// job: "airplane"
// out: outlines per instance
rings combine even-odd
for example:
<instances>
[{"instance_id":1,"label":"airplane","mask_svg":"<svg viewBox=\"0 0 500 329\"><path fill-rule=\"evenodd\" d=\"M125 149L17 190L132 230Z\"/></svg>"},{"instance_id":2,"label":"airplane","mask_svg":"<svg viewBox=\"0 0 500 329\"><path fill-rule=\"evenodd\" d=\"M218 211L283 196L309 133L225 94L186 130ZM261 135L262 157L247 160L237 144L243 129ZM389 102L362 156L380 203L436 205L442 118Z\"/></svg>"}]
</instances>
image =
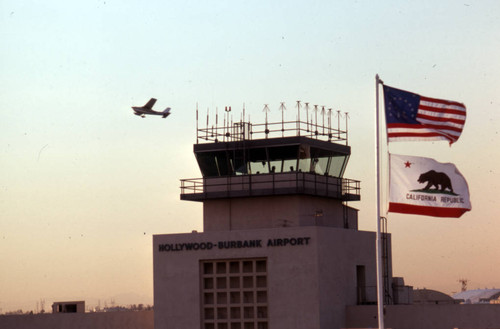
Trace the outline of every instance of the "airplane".
<instances>
[{"instance_id":1,"label":"airplane","mask_svg":"<svg viewBox=\"0 0 500 329\"><path fill-rule=\"evenodd\" d=\"M162 112L152 110L152 108L157 100L155 98L151 98L143 107L132 107L133 110L135 115L141 116L143 118L147 115L160 115L164 118L165 118L170 115L170 111L171 109L172 108L168 107Z\"/></svg>"}]
</instances>

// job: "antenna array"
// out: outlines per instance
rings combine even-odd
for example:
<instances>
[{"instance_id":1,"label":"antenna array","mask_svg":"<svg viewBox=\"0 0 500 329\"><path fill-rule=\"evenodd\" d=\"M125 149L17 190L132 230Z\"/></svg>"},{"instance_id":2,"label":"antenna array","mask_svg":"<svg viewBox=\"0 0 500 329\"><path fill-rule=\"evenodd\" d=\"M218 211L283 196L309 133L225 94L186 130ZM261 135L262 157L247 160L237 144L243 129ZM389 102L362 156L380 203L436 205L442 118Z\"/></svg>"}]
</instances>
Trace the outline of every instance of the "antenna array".
<instances>
[{"instance_id":1,"label":"antenna array","mask_svg":"<svg viewBox=\"0 0 500 329\"><path fill-rule=\"evenodd\" d=\"M331 142L341 142L348 146L348 113L342 114L340 110L336 110L337 120L337 126L333 128L333 112L331 107L327 109L325 105L319 109L319 105L314 105L313 109L314 114L309 117L309 111L310 103L306 101L304 107L299 99L296 103L297 114L295 121L287 121L285 118L286 107L285 102L280 102L278 110L281 111L281 122L269 122L269 115L271 111L269 104L264 104L263 112L265 113L265 120L264 124L252 124L249 117L245 119L245 104L243 104L242 114L239 121L233 122L233 119L231 106L224 106L224 116L222 126L219 126L218 113L218 108L216 108L215 115L215 124L210 122L210 110L207 108L207 115L205 127L199 127L198 112L198 104L196 110L197 144L200 140L208 142L220 142L239 141L253 139L299 136L304 136ZM305 108L305 122L301 120L301 113ZM345 128L341 128L341 119L345 118ZM320 109L321 125L318 121L318 112Z\"/></svg>"}]
</instances>

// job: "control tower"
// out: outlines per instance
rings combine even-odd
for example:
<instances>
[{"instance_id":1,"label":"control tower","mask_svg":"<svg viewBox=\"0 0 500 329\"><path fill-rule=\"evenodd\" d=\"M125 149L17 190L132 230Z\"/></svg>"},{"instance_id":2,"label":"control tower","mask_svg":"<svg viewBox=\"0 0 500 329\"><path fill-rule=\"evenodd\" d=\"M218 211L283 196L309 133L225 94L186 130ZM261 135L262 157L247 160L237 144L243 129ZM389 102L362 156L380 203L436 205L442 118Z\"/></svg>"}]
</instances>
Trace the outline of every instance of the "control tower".
<instances>
[{"instance_id":1,"label":"control tower","mask_svg":"<svg viewBox=\"0 0 500 329\"><path fill-rule=\"evenodd\" d=\"M229 117L230 108L226 108L223 124L209 124L208 115L205 128L197 126L197 140L193 150L203 177L181 180L181 200L203 203L203 233L154 235L154 258L155 328L251 329L284 328L345 328L345 306L376 303L375 233L358 231L357 210L347 203L360 200L360 182L343 177L352 150L348 144L347 128L341 129L339 119L336 128L332 126L331 109L325 121L325 110L322 111L322 125L317 120L268 122L257 124L246 121L232 122ZM386 275L388 279L392 277L391 265L387 264Z\"/></svg>"},{"instance_id":2,"label":"control tower","mask_svg":"<svg viewBox=\"0 0 500 329\"><path fill-rule=\"evenodd\" d=\"M238 122L226 127L198 129L198 143L194 145L194 152L203 177L195 179L185 179L181 181L181 199L203 202L204 224L204 231L234 230L291 226L308 226L315 225L357 229L357 216L355 210L348 207L343 203L360 200L360 188L359 181L342 178L350 155L350 148L347 144L347 132L310 123L296 121L261 124L253 125L249 122Z\"/></svg>"}]
</instances>

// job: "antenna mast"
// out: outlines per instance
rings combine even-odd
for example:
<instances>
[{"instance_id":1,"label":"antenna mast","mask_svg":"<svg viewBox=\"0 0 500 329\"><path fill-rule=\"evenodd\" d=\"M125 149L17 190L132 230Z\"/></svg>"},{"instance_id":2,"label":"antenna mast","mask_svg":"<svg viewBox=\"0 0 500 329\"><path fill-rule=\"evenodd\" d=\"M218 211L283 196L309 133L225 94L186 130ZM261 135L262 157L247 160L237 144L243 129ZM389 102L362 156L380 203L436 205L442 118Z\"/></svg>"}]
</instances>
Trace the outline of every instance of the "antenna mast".
<instances>
[{"instance_id":1,"label":"antenna mast","mask_svg":"<svg viewBox=\"0 0 500 329\"><path fill-rule=\"evenodd\" d=\"M328 138L330 141L332 137L331 130L331 122L332 108L329 108L328 111Z\"/></svg>"},{"instance_id":2,"label":"antenna mast","mask_svg":"<svg viewBox=\"0 0 500 329\"><path fill-rule=\"evenodd\" d=\"M348 112L345 112L346 120L346 129L345 133L346 145L348 145L348 121L349 117Z\"/></svg>"},{"instance_id":3,"label":"antenna mast","mask_svg":"<svg viewBox=\"0 0 500 329\"><path fill-rule=\"evenodd\" d=\"M268 112L270 112L270 110L268 106L268 104L264 104L264 108L263 110L265 113L265 130L266 138L269 133L268 124Z\"/></svg>"},{"instance_id":4,"label":"antenna mast","mask_svg":"<svg viewBox=\"0 0 500 329\"><path fill-rule=\"evenodd\" d=\"M314 105L315 119L315 134L317 137L318 133L318 124L317 115L318 109L318 105Z\"/></svg>"},{"instance_id":5,"label":"antenna mast","mask_svg":"<svg viewBox=\"0 0 500 329\"><path fill-rule=\"evenodd\" d=\"M230 129L229 112L231 112L231 107L226 106L225 109L226 115L225 113L224 124L224 138L228 137L227 138L228 141L229 139L230 133Z\"/></svg>"},{"instance_id":6,"label":"antenna mast","mask_svg":"<svg viewBox=\"0 0 500 329\"><path fill-rule=\"evenodd\" d=\"M305 104L306 112L306 116L307 132L309 132L309 115L308 117L309 104L307 101Z\"/></svg>"},{"instance_id":7,"label":"antenna mast","mask_svg":"<svg viewBox=\"0 0 500 329\"><path fill-rule=\"evenodd\" d=\"M337 110L338 125L337 126L338 138L339 140L341 135L340 126L340 119L341 115L340 110Z\"/></svg>"},{"instance_id":8,"label":"antenna mast","mask_svg":"<svg viewBox=\"0 0 500 329\"><path fill-rule=\"evenodd\" d=\"M325 121L324 123L325 119L325 106L322 106L321 112L322 118L322 134L325 135Z\"/></svg>"},{"instance_id":9,"label":"antenna mast","mask_svg":"<svg viewBox=\"0 0 500 329\"><path fill-rule=\"evenodd\" d=\"M207 111L206 126L206 137L208 140L209 124L209 109L207 106Z\"/></svg>"},{"instance_id":10,"label":"antenna mast","mask_svg":"<svg viewBox=\"0 0 500 329\"><path fill-rule=\"evenodd\" d=\"M284 133L285 129L284 128L284 111L286 110L285 103L283 102L281 102L280 109L282 113L282 137L284 137Z\"/></svg>"},{"instance_id":11,"label":"antenna mast","mask_svg":"<svg viewBox=\"0 0 500 329\"><path fill-rule=\"evenodd\" d=\"M463 292L467 291L467 287L469 280L467 279L460 279L457 281L461 283L461 292Z\"/></svg>"},{"instance_id":12,"label":"antenna mast","mask_svg":"<svg viewBox=\"0 0 500 329\"><path fill-rule=\"evenodd\" d=\"M297 129L298 127L297 132L299 137L300 135L300 106L301 108L300 100L295 101L297 102L298 115L297 118L298 118L297 121Z\"/></svg>"},{"instance_id":13,"label":"antenna mast","mask_svg":"<svg viewBox=\"0 0 500 329\"><path fill-rule=\"evenodd\" d=\"M198 136L199 132L198 119L198 103L196 103L196 141L198 145L199 141L199 134Z\"/></svg>"}]
</instances>

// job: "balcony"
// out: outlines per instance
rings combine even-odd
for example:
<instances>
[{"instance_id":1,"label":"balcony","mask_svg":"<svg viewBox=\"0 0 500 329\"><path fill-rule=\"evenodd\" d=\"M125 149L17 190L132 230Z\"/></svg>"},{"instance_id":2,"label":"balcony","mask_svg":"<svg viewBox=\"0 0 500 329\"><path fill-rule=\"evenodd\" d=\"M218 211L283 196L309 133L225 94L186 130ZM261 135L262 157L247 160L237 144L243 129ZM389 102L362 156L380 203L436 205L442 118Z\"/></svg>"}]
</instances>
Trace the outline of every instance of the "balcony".
<instances>
[{"instance_id":1,"label":"balcony","mask_svg":"<svg viewBox=\"0 0 500 329\"><path fill-rule=\"evenodd\" d=\"M324 197L336 199L344 201L360 201L360 182L353 180L312 173L296 172L288 172L286 173L277 173L215 177L210 177L181 180L181 200L200 201L211 199L242 197L249 197L279 195L307 195Z\"/></svg>"}]
</instances>

